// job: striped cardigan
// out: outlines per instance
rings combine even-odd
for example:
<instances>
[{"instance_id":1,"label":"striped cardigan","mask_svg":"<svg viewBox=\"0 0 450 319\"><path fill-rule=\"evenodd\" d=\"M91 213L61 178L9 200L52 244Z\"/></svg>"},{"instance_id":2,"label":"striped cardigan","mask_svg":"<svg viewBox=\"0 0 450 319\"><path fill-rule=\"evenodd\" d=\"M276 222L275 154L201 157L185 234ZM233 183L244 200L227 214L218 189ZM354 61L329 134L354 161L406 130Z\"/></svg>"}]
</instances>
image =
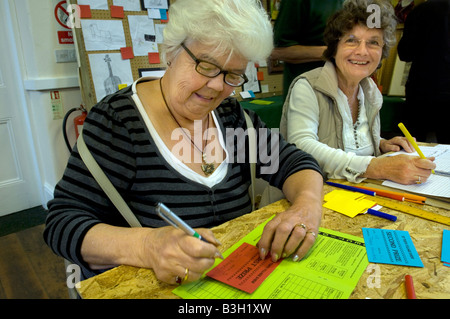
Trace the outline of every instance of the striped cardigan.
<instances>
[{"instance_id":1,"label":"striped cardigan","mask_svg":"<svg viewBox=\"0 0 450 319\"><path fill-rule=\"evenodd\" d=\"M106 97L91 109L85 121L83 132L85 143L100 166L127 203L142 225L148 227L158 227L168 225L157 216L154 206L156 202L163 202L184 220L193 227L212 227L247 213L251 212L251 203L248 193L250 182L250 167L248 161L248 142L246 137L244 142L246 163L239 163L237 156L242 156L242 150L238 149L237 136L234 137L234 159L230 159L226 176L222 181L211 188L192 181L183 176L167 163L159 152L132 99L131 86ZM83 261L80 250L83 239L89 229L99 223L128 227L127 223L111 203L84 165L75 145L62 178L55 187L54 198L48 204L49 211L43 238L55 253L81 266L83 277L86 278L96 274ZM281 188L284 182L291 174L304 169L310 169L321 172L317 162L308 154L286 142L279 136L279 169L274 175L259 174L264 165L259 159L256 166L257 176L267 180L271 185ZM228 98L215 111L225 140L226 128L239 128L246 130L244 111L235 99ZM264 124L254 112L248 111L258 134L260 128L265 128ZM270 143L270 129L266 139Z\"/></svg>"}]
</instances>

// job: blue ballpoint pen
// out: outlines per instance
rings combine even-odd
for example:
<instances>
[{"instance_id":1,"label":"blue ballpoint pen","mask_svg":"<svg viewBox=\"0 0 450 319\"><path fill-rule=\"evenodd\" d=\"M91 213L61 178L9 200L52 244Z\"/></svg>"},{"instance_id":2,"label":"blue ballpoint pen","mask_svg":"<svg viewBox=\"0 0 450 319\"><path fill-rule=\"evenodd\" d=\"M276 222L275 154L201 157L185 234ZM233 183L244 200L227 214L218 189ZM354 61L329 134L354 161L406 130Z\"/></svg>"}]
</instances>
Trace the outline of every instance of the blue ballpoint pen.
<instances>
[{"instance_id":1,"label":"blue ballpoint pen","mask_svg":"<svg viewBox=\"0 0 450 319\"><path fill-rule=\"evenodd\" d=\"M375 216L387 219L395 222L397 219L397 217L393 215L388 214L372 209L369 208L367 211L367 213L368 213Z\"/></svg>"},{"instance_id":2,"label":"blue ballpoint pen","mask_svg":"<svg viewBox=\"0 0 450 319\"><path fill-rule=\"evenodd\" d=\"M376 192L362 189L354 187L347 185L336 183L331 182L327 181L326 183L331 186L332 186L348 190L361 193L368 195L375 196L376 194Z\"/></svg>"}]
</instances>

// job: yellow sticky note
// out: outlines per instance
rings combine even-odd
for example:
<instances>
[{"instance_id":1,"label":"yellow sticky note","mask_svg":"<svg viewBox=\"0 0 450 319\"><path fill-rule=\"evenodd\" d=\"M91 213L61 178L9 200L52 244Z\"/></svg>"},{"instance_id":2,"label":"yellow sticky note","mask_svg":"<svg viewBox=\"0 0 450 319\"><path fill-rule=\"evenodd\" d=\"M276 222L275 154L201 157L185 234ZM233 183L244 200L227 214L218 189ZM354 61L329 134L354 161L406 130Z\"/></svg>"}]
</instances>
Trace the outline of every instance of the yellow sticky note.
<instances>
[{"instance_id":1,"label":"yellow sticky note","mask_svg":"<svg viewBox=\"0 0 450 319\"><path fill-rule=\"evenodd\" d=\"M369 208L373 207L376 203L372 201L368 200L364 198L364 194L360 194L352 192L341 190L335 190L325 195L324 200L326 201L323 205L323 207L330 209L343 214L352 218L359 214L363 213Z\"/></svg>"},{"instance_id":2,"label":"yellow sticky note","mask_svg":"<svg viewBox=\"0 0 450 319\"><path fill-rule=\"evenodd\" d=\"M361 193L347 191L345 190L333 190L325 195L324 198L325 201L330 201L334 199L337 199L356 200L360 198L363 198L365 195Z\"/></svg>"}]
</instances>

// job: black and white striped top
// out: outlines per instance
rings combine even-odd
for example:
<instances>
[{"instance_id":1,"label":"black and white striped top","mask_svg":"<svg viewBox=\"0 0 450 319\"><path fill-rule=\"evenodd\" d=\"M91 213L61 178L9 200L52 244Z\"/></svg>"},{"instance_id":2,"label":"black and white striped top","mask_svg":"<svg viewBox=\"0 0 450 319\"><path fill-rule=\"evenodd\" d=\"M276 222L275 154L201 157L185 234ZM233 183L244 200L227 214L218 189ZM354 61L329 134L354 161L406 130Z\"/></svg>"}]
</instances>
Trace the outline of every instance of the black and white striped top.
<instances>
[{"instance_id":1,"label":"black and white striped top","mask_svg":"<svg viewBox=\"0 0 450 319\"><path fill-rule=\"evenodd\" d=\"M100 166L135 214L142 225L148 227L168 226L156 214L154 206L157 202L163 202L184 220L193 227L212 227L247 213L251 212L251 203L248 193L250 182L250 167L248 161L248 141L239 145L235 135L231 160L225 178L212 188L189 180L172 167L161 155L132 99L133 90L129 87L106 97L91 109L85 121L83 132L85 143ZM55 188L54 197L48 204L49 211L43 238L55 253L81 266L84 279L96 274L83 262L80 252L81 244L85 235L90 228L99 223L105 223L117 226L129 226L114 207L88 171L81 159L75 145L62 178ZM279 145L279 169L274 175L260 174L261 168L268 165L261 162L259 158L256 167L257 176L269 181L271 185L281 188L284 182L291 174L304 169L310 169L321 172L319 166L312 156L287 143L280 136ZM244 111L235 99L229 97L214 112L221 126L222 133L226 135L226 128L239 128L246 130ZM264 124L254 112L248 111L258 135L259 128L265 128ZM237 157L241 156L244 151L246 163L239 163ZM271 135L268 129L267 142L269 146Z\"/></svg>"}]
</instances>

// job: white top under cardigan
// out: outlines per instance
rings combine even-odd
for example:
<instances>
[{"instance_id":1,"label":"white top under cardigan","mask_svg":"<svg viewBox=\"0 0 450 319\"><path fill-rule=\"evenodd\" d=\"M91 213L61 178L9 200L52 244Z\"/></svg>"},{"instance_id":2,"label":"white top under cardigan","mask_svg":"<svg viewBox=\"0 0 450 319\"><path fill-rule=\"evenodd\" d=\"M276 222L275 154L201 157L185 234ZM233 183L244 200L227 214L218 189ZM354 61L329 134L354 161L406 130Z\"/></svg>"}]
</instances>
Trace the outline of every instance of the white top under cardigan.
<instances>
[{"instance_id":1,"label":"white top under cardigan","mask_svg":"<svg viewBox=\"0 0 450 319\"><path fill-rule=\"evenodd\" d=\"M223 161L214 171L211 175L207 176L201 175L194 171L173 154L162 140L153 125L145 110L143 105L137 94L136 86L139 81L144 80L159 80L159 78L147 77L139 79L132 84L133 95L132 97L145 123L161 154L168 163L177 171L184 176L195 182L202 184L211 188L215 185L221 182L227 173L228 154L220 127L214 112L211 113L217 129L217 133L221 146L226 153L226 157Z\"/></svg>"},{"instance_id":2,"label":"white top under cardigan","mask_svg":"<svg viewBox=\"0 0 450 319\"><path fill-rule=\"evenodd\" d=\"M325 144L320 142L317 134L319 119L319 107L316 95L312 87L306 79L300 78L295 84L292 89L287 112L288 123L287 124L287 140L306 152L310 153L319 163L327 177L331 179L339 179L344 178L352 182L360 182L364 179L351 172L365 172L370 162L374 157L374 151L371 139L366 111L364 94L360 85L358 94L358 98L360 105L357 123L354 126L347 98L341 90L338 90L337 103L339 110L343 120L343 136L344 150L332 148Z\"/></svg>"}]
</instances>

